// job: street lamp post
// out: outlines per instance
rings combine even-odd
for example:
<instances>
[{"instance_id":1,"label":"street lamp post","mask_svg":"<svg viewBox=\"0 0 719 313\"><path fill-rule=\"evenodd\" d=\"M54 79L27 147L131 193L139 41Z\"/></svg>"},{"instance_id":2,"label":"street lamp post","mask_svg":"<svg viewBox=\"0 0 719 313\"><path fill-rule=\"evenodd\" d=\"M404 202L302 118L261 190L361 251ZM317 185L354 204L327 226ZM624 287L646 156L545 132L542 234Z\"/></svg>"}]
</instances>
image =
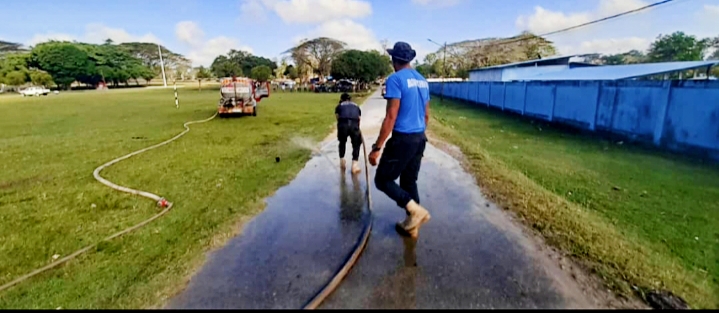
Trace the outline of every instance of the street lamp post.
<instances>
[{"instance_id":1,"label":"street lamp post","mask_svg":"<svg viewBox=\"0 0 719 313\"><path fill-rule=\"evenodd\" d=\"M431 39L427 40L441 47L443 47L443 61L442 65L443 73L441 80L440 103L441 101L443 104L444 96L444 86L445 80L447 73L446 57L447 55L447 44L445 40L444 46L436 42Z\"/></svg>"}]
</instances>

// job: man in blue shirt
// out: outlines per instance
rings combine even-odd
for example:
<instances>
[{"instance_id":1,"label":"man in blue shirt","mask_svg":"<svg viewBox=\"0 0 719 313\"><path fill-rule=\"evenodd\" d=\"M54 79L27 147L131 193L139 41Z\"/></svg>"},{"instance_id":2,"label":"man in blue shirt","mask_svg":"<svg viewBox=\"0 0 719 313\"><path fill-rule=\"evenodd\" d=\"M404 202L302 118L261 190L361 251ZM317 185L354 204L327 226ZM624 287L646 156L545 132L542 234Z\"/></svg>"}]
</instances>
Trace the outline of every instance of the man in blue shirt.
<instances>
[{"instance_id":1,"label":"man in blue shirt","mask_svg":"<svg viewBox=\"0 0 719 313\"><path fill-rule=\"evenodd\" d=\"M409 65L417 54L408 43L397 42L392 49L386 50L392 58L392 62L395 72L386 79L386 88L387 110L378 139L372 147L372 151L369 156L369 160L372 165L376 165L382 149L384 149L375 177L375 184L378 189L386 194L395 201L398 205L406 210L407 217L404 221L397 223L398 230L409 235L415 239L418 235L419 227L430 220L430 214L426 209L419 205L419 196L416 182L427 140L425 131L429 117L429 91L428 84L424 77ZM399 185L394 182L397 178L401 179ZM392 136L383 147L391 132Z\"/></svg>"}]
</instances>

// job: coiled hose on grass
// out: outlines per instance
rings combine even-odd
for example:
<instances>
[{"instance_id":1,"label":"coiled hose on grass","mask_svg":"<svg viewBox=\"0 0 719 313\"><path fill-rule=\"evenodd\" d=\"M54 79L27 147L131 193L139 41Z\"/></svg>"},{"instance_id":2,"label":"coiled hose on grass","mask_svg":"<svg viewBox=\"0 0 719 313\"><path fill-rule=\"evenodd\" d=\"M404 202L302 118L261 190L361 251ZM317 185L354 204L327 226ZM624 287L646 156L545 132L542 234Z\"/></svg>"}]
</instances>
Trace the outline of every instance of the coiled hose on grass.
<instances>
[{"instance_id":1,"label":"coiled hose on grass","mask_svg":"<svg viewBox=\"0 0 719 313\"><path fill-rule=\"evenodd\" d=\"M137 190L115 184L100 176L100 172L104 169L116 163L142 153L168 144L180 138L190 131L189 125L208 122L216 117L217 113L207 119L187 122L183 124L185 130L170 139L152 146L136 151L108 162L96 168L93 172L94 178L99 182L113 189L151 199L157 202L164 209L160 212L149 218L139 223L107 237L96 243L89 245L70 254L47 265L0 286L0 292L10 288L28 279L65 263L94 248L102 242L108 241L121 236L138 229L146 225L170 211L173 205L172 203L167 201L162 197L145 191Z\"/></svg>"}]
</instances>

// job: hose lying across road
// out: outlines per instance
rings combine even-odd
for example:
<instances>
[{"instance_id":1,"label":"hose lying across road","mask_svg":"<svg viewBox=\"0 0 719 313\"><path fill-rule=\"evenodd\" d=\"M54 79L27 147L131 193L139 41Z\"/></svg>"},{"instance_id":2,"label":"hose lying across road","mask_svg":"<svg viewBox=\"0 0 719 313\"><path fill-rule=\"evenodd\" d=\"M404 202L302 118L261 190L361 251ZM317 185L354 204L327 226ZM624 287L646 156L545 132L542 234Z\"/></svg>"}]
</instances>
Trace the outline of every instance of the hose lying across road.
<instances>
[{"instance_id":1,"label":"hose lying across road","mask_svg":"<svg viewBox=\"0 0 719 313\"><path fill-rule=\"evenodd\" d=\"M148 198L157 202L161 206L165 208L161 211L148 219L121 231L111 235L94 244L87 246L49 264L20 277L1 286L0 291L8 289L28 279L69 261L95 247L102 242L111 240L138 229L153 221L169 212L172 207L172 203L157 195L144 191L137 190L115 184L103 178L99 174L102 170L116 163L131 157L167 144L182 137L190 130L189 125L194 124L207 122L215 118L217 114L216 112L212 117L202 120L186 122L184 125L185 130L172 138L160 143L131 153L108 162L96 168L93 173L94 178L101 183L116 190Z\"/></svg>"},{"instance_id":2,"label":"hose lying across road","mask_svg":"<svg viewBox=\"0 0 719 313\"><path fill-rule=\"evenodd\" d=\"M139 154L168 144L180 138L190 131L189 125L208 122L216 117L217 113L209 118L203 120L191 121L184 123L185 130L170 139L117 158L98 167L93 172L94 178L99 182L113 189L151 199L157 203L160 207L164 207L162 211L139 223L107 237L96 243L89 245L47 265L0 286L0 292L8 289L24 281L67 262L96 247L99 243L111 240L143 227L169 212L173 208L173 203L160 196L144 191L133 189L116 184L100 176L100 172L105 168ZM342 266L328 283L318 291L312 299L305 305L303 309L315 309L336 289L352 267L358 260L368 241L372 226L372 216L371 185L369 177L369 166L364 135L362 140L365 168L367 208L370 214L367 223L364 227L361 235L351 253L347 258ZM320 151L326 159L330 161L325 154Z\"/></svg>"},{"instance_id":3,"label":"hose lying across road","mask_svg":"<svg viewBox=\"0 0 719 313\"><path fill-rule=\"evenodd\" d=\"M338 287L340 283L358 260L365 247L367 245L372 226L372 216L371 185L369 177L369 167L368 158L364 136L361 134L365 168L367 207L370 214L369 219L363 230L362 234L353 249L353 250L339 270L335 274L331 280L305 305L303 309L310 310L315 309Z\"/></svg>"}]
</instances>

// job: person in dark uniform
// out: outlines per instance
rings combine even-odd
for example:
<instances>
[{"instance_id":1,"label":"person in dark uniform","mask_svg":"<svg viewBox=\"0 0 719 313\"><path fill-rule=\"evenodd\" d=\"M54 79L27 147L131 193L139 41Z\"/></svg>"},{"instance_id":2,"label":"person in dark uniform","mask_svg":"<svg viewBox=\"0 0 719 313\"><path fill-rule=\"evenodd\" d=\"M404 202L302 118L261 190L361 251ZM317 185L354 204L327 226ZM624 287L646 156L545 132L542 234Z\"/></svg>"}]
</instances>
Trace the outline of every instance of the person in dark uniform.
<instances>
[{"instance_id":1,"label":"person in dark uniform","mask_svg":"<svg viewBox=\"0 0 719 313\"><path fill-rule=\"evenodd\" d=\"M341 96L340 102L335 109L335 113L337 121L337 131L339 143L339 149L340 165L343 170L346 168L346 162L344 158L346 150L347 139L349 136L352 146L352 173L357 175L361 170L358 161L362 139L360 129L361 110L358 105L351 101L351 96L344 92Z\"/></svg>"}]
</instances>

